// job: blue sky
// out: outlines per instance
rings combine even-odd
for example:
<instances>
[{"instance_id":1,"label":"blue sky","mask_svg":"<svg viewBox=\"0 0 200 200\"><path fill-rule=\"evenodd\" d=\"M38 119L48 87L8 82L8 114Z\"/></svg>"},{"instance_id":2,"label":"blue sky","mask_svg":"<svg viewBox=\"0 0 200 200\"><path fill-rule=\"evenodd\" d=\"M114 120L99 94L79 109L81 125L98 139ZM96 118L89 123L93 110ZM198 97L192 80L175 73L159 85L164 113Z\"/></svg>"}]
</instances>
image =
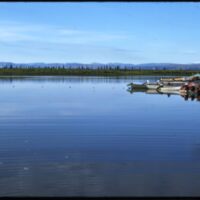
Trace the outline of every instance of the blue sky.
<instances>
[{"instance_id":1,"label":"blue sky","mask_svg":"<svg viewBox=\"0 0 200 200\"><path fill-rule=\"evenodd\" d=\"M23 63L38 62L65 62L77 62L88 63L99 62L103 63L116 62L131 63L135 64L142 63L162 62L179 63L200 63L200 3L143 3L121 3L123 2L103 3L92 2L90 3L82 2L76 3L55 3L0 3L0 61L23 62Z\"/></svg>"}]
</instances>

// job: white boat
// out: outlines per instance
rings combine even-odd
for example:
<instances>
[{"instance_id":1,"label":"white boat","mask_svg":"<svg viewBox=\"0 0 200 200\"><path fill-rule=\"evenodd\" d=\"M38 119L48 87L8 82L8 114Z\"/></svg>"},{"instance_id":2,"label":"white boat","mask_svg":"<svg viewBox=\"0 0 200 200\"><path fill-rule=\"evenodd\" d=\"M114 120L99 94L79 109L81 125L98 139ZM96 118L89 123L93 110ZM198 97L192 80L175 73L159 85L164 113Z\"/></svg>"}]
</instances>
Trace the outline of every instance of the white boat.
<instances>
[{"instance_id":1,"label":"white boat","mask_svg":"<svg viewBox=\"0 0 200 200\"><path fill-rule=\"evenodd\" d=\"M146 86L148 89L153 89L154 90L160 87L161 86L163 85L158 81L154 83L150 83L147 79Z\"/></svg>"},{"instance_id":2,"label":"white boat","mask_svg":"<svg viewBox=\"0 0 200 200\"><path fill-rule=\"evenodd\" d=\"M167 81L164 81L160 82L164 85L169 86L181 86L185 84L187 82L183 81L175 81L171 82Z\"/></svg>"},{"instance_id":3,"label":"white boat","mask_svg":"<svg viewBox=\"0 0 200 200\"><path fill-rule=\"evenodd\" d=\"M181 86L161 86L163 87L159 87L158 90L160 92L171 92L169 93L174 92L175 92L180 90Z\"/></svg>"},{"instance_id":4,"label":"white boat","mask_svg":"<svg viewBox=\"0 0 200 200\"><path fill-rule=\"evenodd\" d=\"M160 81L162 82L166 81L169 82L180 81L184 81L187 79L184 77L174 77L170 78L161 78Z\"/></svg>"},{"instance_id":5,"label":"white boat","mask_svg":"<svg viewBox=\"0 0 200 200\"><path fill-rule=\"evenodd\" d=\"M158 88L159 86L160 88L160 85L154 84L148 84L145 86L149 89L154 89L154 90Z\"/></svg>"}]
</instances>

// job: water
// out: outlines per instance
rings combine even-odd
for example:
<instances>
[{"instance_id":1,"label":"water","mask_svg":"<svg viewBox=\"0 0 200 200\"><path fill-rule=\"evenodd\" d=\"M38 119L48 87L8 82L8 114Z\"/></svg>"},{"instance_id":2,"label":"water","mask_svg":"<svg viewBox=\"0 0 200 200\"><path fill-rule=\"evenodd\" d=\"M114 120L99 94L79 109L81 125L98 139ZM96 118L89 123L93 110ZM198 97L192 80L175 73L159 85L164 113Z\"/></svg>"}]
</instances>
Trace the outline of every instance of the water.
<instances>
[{"instance_id":1,"label":"water","mask_svg":"<svg viewBox=\"0 0 200 200\"><path fill-rule=\"evenodd\" d=\"M154 81L160 77L70 77L45 77L12 77L0 78L0 196L200 196L200 135L199 131L200 107L200 102L196 100L186 100L178 95L159 95L147 94L143 92L129 93L126 85L133 80L140 83L148 79Z\"/></svg>"}]
</instances>

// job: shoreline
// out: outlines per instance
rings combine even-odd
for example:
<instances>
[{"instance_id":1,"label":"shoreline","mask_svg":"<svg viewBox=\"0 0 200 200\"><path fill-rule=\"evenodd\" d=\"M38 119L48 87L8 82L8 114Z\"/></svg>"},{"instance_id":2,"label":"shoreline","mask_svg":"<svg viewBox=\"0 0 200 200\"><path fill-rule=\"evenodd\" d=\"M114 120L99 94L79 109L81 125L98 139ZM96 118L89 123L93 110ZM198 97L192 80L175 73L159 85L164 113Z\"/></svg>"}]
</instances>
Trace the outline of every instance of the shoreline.
<instances>
[{"instance_id":1,"label":"shoreline","mask_svg":"<svg viewBox=\"0 0 200 200\"><path fill-rule=\"evenodd\" d=\"M161 75L168 76L190 76L200 72L199 70L134 70L120 69L116 70L114 69L110 70L96 69L66 69L58 68L60 69L52 68L17 68L9 69L1 68L0 71L0 76L4 77L5 76L141 76L163 76Z\"/></svg>"}]
</instances>

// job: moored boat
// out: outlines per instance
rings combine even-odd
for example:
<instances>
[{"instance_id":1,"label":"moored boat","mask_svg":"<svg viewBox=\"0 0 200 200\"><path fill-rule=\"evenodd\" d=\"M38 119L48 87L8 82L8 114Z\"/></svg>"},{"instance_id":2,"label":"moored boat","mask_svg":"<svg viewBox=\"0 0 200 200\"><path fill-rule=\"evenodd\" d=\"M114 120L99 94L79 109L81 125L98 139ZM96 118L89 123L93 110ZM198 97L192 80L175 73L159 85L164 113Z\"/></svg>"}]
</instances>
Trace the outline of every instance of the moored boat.
<instances>
[{"instance_id":1,"label":"moored boat","mask_svg":"<svg viewBox=\"0 0 200 200\"><path fill-rule=\"evenodd\" d=\"M148 87L146 88L150 89L155 90L161 86L163 85L159 83L149 83L145 85Z\"/></svg>"},{"instance_id":2,"label":"moored boat","mask_svg":"<svg viewBox=\"0 0 200 200\"><path fill-rule=\"evenodd\" d=\"M145 83L141 84L131 83L127 85L131 87L131 89L147 89L147 87Z\"/></svg>"},{"instance_id":3,"label":"moored boat","mask_svg":"<svg viewBox=\"0 0 200 200\"><path fill-rule=\"evenodd\" d=\"M183 82L181 81L186 81L186 78L184 77L174 77L170 78L161 78L160 81L162 82L166 81L169 82L179 81Z\"/></svg>"},{"instance_id":4,"label":"moored boat","mask_svg":"<svg viewBox=\"0 0 200 200\"><path fill-rule=\"evenodd\" d=\"M158 81L154 83L152 82L150 83L147 79L147 81L141 84L131 83L127 85L129 86L133 89L154 89L154 90L163 85Z\"/></svg>"},{"instance_id":5,"label":"moored boat","mask_svg":"<svg viewBox=\"0 0 200 200\"><path fill-rule=\"evenodd\" d=\"M186 78L187 81L193 81L200 80L200 74L197 74L193 75L189 77Z\"/></svg>"},{"instance_id":6,"label":"moored boat","mask_svg":"<svg viewBox=\"0 0 200 200\"><path fill-rule=\"evenodd\" d=\"M150 89L154 90L158 88L160 86L158 85L147 85L147 88Z\"/></svg>"},{"instance_id":7,"label":"moored boat","mask_svg":"<svg viewBox=\"0 0 200 200\"><path fill-rule=\"evenodd\" d=\"M148 89L156 90L157 88L163 85L163 84L160 83L160 81L154 82L149 82L149 80L148 80L144 83Z\"/></svg>"},{"instance_id":8,"label":"moored boat","mask_svg":"<svg viewBox=\"0 0 200 200\"><path fill-rule=\"evenodd\" d=\"M156 82L150 82L147 80L146 82L138 84L136 83L131 83L127 85L130 86L128 91L131 93L136 92L144 92L147 94L163 94L168 95L168 98L171 95L178 95L182 96L186 100L190 97L192 101L195 97L199 102L200 100L200 74L197 74L188 78L186 77L181 78L177 78L161 79Z\"/></svg>"},{"instance_id":9,"label":"moored boat","mask_svg":"<svg viewBox=\"0 0 200 200\"><path fill-rule=\"evenodd\" d=\"M181 87L182 86L161 86L163 87L159 87L158 90L160 92L168 92L179 91Z\"/></svg>"},{"instance_id":10,"label":"moored boat","mask_svg":"<svg viewBox=\"0 0 200 200\"><path fill-rule=\"evenodd\" d=\"M181 86L185 84L186 83L188 82L184 81L172 81L174 82L170 81L162 81L160 82L164 85L177 86Z\"/></svg>"}]
</instances>

